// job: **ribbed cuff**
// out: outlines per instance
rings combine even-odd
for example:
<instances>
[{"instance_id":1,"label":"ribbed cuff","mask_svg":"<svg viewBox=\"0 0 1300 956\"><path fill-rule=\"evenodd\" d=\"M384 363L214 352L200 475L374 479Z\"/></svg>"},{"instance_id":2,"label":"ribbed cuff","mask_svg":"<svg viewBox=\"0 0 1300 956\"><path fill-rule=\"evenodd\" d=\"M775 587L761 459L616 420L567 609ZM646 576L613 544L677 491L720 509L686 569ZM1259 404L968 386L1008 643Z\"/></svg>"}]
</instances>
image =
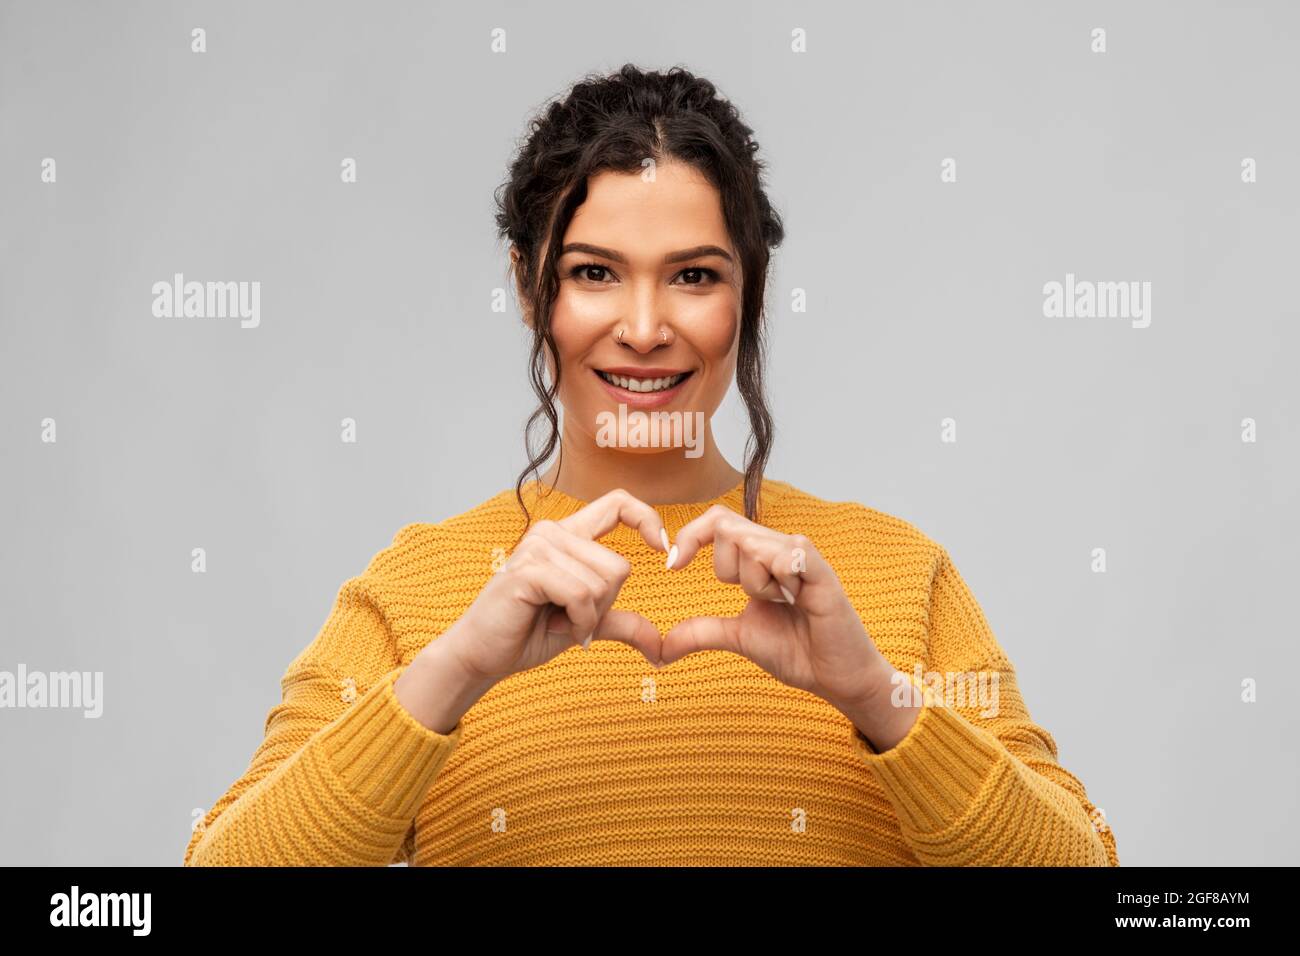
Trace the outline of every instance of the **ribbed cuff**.
<instances>
[{"instance_id":1,"label":"ribbed cuff","mask_svg":"<svg viewBox=\"0 0 1300 956\"><path fill-rule=\"evenodd\" d=\"M446 735L436 733L417 721L396 697L392 686L405 668L396 668L354 701L349 711L322 732L322 747L331 767L348 789L378 813L393 818L413 817L420 802L447 759L459 743L463 727L461 721Z\"/></svg>"},{"instance_id":2,"label":"ribbed cuff","mask_svg":"<svg viewBox=\"0 0 1300 956\"><path fill-rule=\"evenodd\" d=\"M941 831L963 816L1007 754L995 736L971 723L937 697L932 689L911 674L905 674L914 687L921 689L924 703L912 728L895 747L878 754L851 723L850 745L870 767L898 813L902 827L922 834Z\"/></svg>"}]
</instances>

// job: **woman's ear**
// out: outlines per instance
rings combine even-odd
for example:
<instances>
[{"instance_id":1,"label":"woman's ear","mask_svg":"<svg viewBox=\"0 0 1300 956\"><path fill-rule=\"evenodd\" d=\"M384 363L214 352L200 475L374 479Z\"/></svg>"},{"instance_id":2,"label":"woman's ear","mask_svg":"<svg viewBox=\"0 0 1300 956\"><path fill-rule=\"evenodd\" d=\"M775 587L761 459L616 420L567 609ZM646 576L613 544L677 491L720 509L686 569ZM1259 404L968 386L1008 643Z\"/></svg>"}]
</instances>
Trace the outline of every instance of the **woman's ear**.
<instances>
[{"instance_id":1,"label":"woman's ear","mask_svg":"<svg viewBox=\"0 0 1300 956\"><path fill-rule=\"evenodd\" d=\"M517 295L521 310L523 322L531 330L534 326L532 312L531 301L524 286L523 279L519 272L520 264L520 254L516 246L512 245L510 249L511 268L510 272L515 282Z\"/></svg>"}]
</instances>

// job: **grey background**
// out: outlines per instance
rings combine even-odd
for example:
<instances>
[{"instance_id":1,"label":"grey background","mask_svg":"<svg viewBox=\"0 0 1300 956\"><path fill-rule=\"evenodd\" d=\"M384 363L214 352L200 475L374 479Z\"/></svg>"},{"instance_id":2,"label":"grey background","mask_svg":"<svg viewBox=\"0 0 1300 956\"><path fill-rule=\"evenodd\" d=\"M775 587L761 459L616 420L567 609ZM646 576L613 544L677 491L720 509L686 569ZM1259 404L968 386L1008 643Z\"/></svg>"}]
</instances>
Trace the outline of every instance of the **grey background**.
<instances>
[{"instance_id":1,"label":"grey background","mask_svg":"<svg viewBox=\"0 0 1300 956\"><path fill-rule=\"evenodd\" d=\"M0 854L6 864L180 864L194 807L207 808L246 768L288 661L316 635L340 587L407 522L443 520L510 486L524 459L519 429L533 405L518 314L489 310L508 260L494 238L491 199L529 114L589 69L682 64L713 79L755 129L788 233L772 274L770 387L779 436L768 474L830 500L854 499L909 520L948 548L1017 669L1029 708L1114 827L1122 864L1296 864L1297 720L1287 691L1296 668L1296 260L1300 14L1294 4L774 3L536 4L0 3L0 603L0 669L104 671L104 713L0 709ZM190 279L262 281L262 321L153 318L151 284L180 270ZM1151 281L1153 320L1044 318L1042 285L1070 273L1090 280ZM734 391L714 422L725 454L739 466L746 431ZM358 444L339 442L339 419L358 419ZM357 157L359 183L339 183L342 157ZM208 29L208 53L189 52L191 27ZM1107 28L1108 53L1089 52L1092 27ZM789 52L791 28L808 30L808 53ZM508 53L489 52L491 28L507 29ZM940 419L957 419L957 444L939 442ZM1244 156L1258 160L1258 184L1239 181ZM1107 548L1108 573L1090 571L1091 548ZM958 183L939 182L939 163L956 157ZM194 546L208 549L208 573L190 572ZM58 184L39 181L45 156L58 161ZM57 419L57 445L39 441L44 417ZM807 289L808 312L791 312L790 289ZM1259 681L1258 703L1239 701L1245 677ZM1258 443L1239 440L1246 416L1258 420Z\"/></svg>"}]
</instances>

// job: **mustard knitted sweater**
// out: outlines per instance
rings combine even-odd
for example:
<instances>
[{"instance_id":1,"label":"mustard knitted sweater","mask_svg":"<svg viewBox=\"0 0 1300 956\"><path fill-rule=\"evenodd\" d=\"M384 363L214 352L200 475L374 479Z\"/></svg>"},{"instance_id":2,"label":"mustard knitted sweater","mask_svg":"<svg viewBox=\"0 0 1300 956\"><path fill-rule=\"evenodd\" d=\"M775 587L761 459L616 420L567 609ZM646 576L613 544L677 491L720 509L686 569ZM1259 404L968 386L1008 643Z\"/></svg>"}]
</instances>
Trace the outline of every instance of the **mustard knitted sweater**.
<instances>
[{"instance_id":1,"label":"mustard knitted sweater","mask_svg":"<svg viewBox=\"0 0 1300 956\"><path fill-rule=\"evenodd\" d=\"M1078 779L1061 766L1053 737L1030 719L1014 671L946 550L906 521L854 502L829 502L770 478L763 483L760 522L779 531L807 534L834 569L876 646L925 698L916 722L897 746L878 754L843 714L815 695L784 685L738 654L700 651L658 671L634 648L610 641L575 648L493 686L446 736L427 729L402 708L391 687L405 664L460 617L507 556L524 525L512 488L442 523L406 524L360 575L345 582L322 629L288 666L281 680L282 700L267 713L263 739L246 770L196 824L184 856L185 865L738 865L1119 865L1114 836ZM748 599L741 587L716 580L709 546L684 569L671 572L635 531L621 525L599 540L631 562L631 573L614 606L641 612L664 633L687 616L739 614ZM940 693L939 684L916 679L917 664L923 672L997 674L997 707ZM522 491L534 520L572 515L584 502L529 481ZM656 506L670 535L717 502L743 515L743 484L710 502Z\"/></svg>"}]
</instances>

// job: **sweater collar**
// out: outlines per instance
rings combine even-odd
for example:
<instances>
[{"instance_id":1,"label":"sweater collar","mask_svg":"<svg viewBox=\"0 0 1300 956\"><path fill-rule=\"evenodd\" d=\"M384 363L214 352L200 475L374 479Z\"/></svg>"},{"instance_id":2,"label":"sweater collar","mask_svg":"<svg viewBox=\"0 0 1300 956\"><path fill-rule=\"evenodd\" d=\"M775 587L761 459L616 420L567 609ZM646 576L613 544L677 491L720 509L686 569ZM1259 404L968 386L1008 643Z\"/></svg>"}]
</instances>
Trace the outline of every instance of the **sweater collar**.
<instances>
[{"instance_id":1,"label":"sweater collar","mask_svg":"<svg viewBox=\"0 0 1300 956\"><path fill-rule=\"evenodd\" d=\"M651 505L658 513L670 538L674 538L681 527L701 515L716 503L739 514L744 515L744 479L719 496L706 501L658 504ZM521 494L534 522L544 519L557 520L575 513L590 503L553 488L548 488L535 479L523 484ZM601 540L617 543L644 542L637 530L620 524ZM768 506L775 491L770 480L764 479L761 492L760 507Z\"/></svg>"}]
</instances>

